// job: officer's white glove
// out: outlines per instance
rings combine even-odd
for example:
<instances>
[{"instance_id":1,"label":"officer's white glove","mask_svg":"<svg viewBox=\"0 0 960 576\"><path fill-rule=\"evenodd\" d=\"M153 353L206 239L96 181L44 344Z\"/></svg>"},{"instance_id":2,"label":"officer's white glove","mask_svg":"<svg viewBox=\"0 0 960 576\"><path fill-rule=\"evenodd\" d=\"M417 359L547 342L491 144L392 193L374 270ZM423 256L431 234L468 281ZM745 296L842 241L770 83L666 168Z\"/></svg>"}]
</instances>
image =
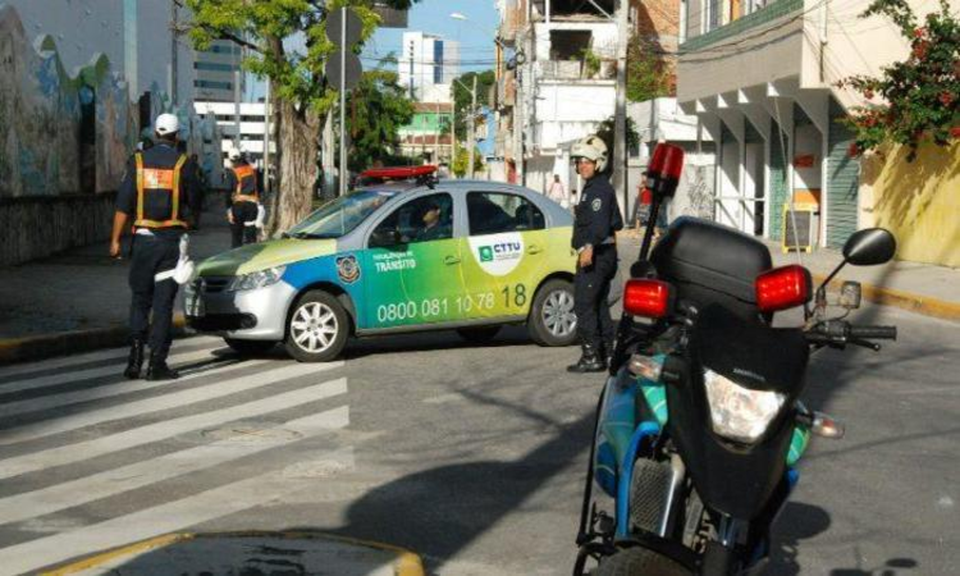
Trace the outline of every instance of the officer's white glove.
<instances>
[{"instance_id":1,"label":"officer's white glove","mask_svg":"<svg viewBox=\"0 0 960 576\"><path fill-rule=\"evenodd\" d=\"M263 230L265 223L265 217L266 213L265 208L262 204L258 204L257 215L255 222L256 227Z\"/></svg>"}]
</instances>

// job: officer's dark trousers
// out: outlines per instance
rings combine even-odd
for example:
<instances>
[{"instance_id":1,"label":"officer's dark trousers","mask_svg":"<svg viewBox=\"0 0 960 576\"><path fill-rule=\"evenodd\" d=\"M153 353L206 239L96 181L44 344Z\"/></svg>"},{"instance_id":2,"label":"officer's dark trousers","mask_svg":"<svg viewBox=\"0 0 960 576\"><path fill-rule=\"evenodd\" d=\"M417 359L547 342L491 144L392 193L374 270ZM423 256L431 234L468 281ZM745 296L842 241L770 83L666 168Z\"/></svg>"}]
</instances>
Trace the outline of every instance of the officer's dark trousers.
<instances>
[{"instance_id":1,"label":"officer's dark trousers","mask_svg":"<svg viewBox=\"0 0 960 576\"><path fill-rule=\"evenodd\" d=\"M130 325L132 336L139 339L146 339L150 325L150 312L153 312L152 329L149 330L149 346L151 350L151 356L159 360L165 360L169 351L172 339L171 331L173 308L179 285L171 278L155 283L155 274L174 269L179 257L179 240L137 235L134 240L132 261L129 278L129 284L132 291L132 299L130 311Z\"/></svg>"},{"instance_id":2,"label":"officer's dark trousers","mask_svg":"<svg viewBox=\"0 0 960 576\"><path fill-rule=\"evenodd\" d=\"M592 265L577 270L575 277L575 311L577 318L577 333L582 344L589 345L598 351L604 346L612 343L615 337L615 325L611 317L608 299L612 280L615 276L617 268L617 251L614 244L594 247L593 261Z\"/></svg>"},{"instance_id":3,"label":"officer's dark trousers","mask_svg":"<svg viewBox=\"0 0 960 576\"><path fill-rule=\"evenodd\" d=\"M231 226L232 238L232 247L235 248L245 244L256 243L257 229L253 224L257 218L258 210L257 204L253 202L237 202L232 205L233 223Z\"/></svg>"}]
</instances>

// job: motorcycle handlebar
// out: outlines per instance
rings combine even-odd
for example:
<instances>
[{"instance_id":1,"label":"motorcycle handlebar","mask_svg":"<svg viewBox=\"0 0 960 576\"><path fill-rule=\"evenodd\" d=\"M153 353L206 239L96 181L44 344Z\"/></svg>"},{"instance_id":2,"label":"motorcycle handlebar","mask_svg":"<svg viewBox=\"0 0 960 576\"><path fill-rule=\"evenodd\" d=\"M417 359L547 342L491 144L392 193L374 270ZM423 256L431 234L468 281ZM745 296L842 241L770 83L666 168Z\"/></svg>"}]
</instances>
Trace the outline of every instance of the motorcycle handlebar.
<instances>
[{"instance_id":1,"label":"motorcycle handlebar","mask_svg":"<svg viewBox=\"0 0 960 576\"><path fill-rule=\"evenodd\" d=\"M851 338L864 339L883 339L896 340L897 336L897 328L894 326L853 326L851 325L849 329L849 335Z\"/></svg>"}]
</instances>

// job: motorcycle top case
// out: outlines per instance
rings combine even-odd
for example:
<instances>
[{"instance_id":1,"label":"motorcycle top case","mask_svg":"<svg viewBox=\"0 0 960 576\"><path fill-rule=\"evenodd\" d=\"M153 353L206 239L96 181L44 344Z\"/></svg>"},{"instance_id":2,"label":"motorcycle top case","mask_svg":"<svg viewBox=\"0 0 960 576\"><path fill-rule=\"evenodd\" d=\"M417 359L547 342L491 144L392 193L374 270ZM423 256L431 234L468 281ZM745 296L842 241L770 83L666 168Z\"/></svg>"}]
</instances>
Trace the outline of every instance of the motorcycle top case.
<instances>
[{"instance_id":1,"label":"motorcycle top case","mask_svg":"<svg viewBox=\"0 0 960 576\"><path fill-rule=\"evenodd\" d=\"M679 298L695 302L701 310L711 303L721 304L739 317L745 319L758 318L754 282L759 274L773 268L769 249L761 242L734 229L696 218L684 217L676 220L652 250L651 260L657 271L658 277L672 283L677 290Z\"/></svg>"}]
</instances>

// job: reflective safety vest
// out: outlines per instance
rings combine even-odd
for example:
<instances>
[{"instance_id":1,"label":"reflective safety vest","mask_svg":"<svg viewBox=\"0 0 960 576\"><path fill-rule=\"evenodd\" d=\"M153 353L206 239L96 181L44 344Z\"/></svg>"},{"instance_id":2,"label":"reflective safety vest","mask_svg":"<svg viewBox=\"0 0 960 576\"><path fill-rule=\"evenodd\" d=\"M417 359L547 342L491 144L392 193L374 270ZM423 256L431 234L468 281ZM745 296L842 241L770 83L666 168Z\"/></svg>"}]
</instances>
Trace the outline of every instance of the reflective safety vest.
<instances>
[{"instance_id":1,"label":"reflective safety vest","mask_svg":"<svg viewBox=\"0 0 960 576\"><path fill-rule=\"evenodd\" d=\"M188 224L179 217L180 184L180 172L187 159L186 155L181 155L173 168L145 168L142 153L135 153L136 171L137 201L137 216L133 226L140 228L168 228L177 226L187 228ZM145 210L146 199L148 195L152 196L163 195L170 195L170 216L166 219L155 219L147 217Z\"/></svg>"},{"instance_id":2,"label":"reflective safety vest","mask_svg":"<svg viewBox=\"0 0 960 576\"><path fill-rule=\"evenodd\" d=\"M232 198L233 202L250 202L259 203L259 196L256 187L256 171L249 165L242 165L233 168L237 181L236 188ZM252 193L244 193L244 182L251 182Z\"/></svg>"}]
</instances>

